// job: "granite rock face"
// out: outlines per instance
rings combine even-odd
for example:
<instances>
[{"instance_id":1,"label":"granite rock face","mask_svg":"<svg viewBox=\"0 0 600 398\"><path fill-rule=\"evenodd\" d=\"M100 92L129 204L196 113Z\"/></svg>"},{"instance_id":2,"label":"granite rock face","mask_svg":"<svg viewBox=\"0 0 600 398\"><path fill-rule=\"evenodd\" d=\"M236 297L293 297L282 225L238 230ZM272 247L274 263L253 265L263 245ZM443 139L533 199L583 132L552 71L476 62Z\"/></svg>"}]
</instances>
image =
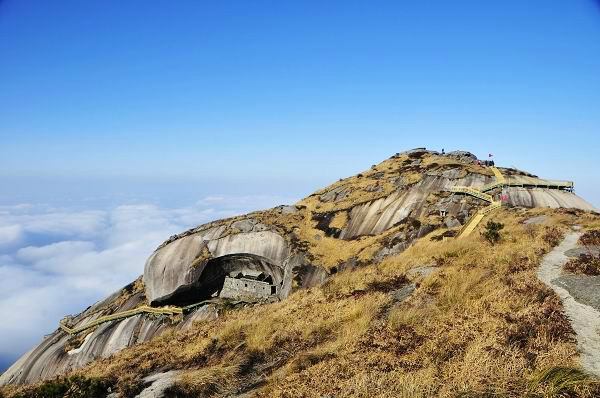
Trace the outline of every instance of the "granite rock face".
<instances>
[{"instance_id":1,"label":"granite rock face","mask_svg":"<svg viewBox=\"0 0 600 398\"><path fill-rule=\"evenodd\" d=\"M504 189L508 199L508 203L514 206L527 207L569 208L574 208L592 211L597 211L592 205L572 192L557 190L534 188L509 187Z\"/></svg>"},{"instance_id":2,"label":"granite rock face","mask_svg":"<svg viewBox=\"0 0 600 398\"><path fill-rule=\"evenodd\" d=\"M183 321L174 325L168 317L151 315L137 315L120 321L103 323L91 331L87 335L71 336L59 329L46 336L42 342L23 356L0 376L0 384L16 384L33 383L40 380L49 378L83 366L97 358L105 358L125 348L151 339L169 330L176 330L188 328L196 321L208 321L216 318L218 312L214 306L208 305L186 315ZM84 325L106 313L101 308L114 308L115 312L124 311L142 304L144 300L143 293L133 295L123 303L119 304L120 299L127 290L123 289L109 299L92 306L74 319L74 326Z\"/></svg>"},{"instance_id":3,"label":"granite rock face","mask_svg":"<svg viewBox=\"0 0 600 398\"><path fill-rule=\"evenodd\" d=\"M247 278L274 286L272 300L283 300L295 289L310 288L323 282L333 273L369 264L403 251L416 240L438 229L459 228L470 215L488 204L479 199L450 192L452 186L469 186L477 188L495 181L493 173L487 168L476 164L474 155L462 150L443 155L420 148L398 154L360 174L339 181L313 194L293 205L287 205L228 219L211 222L170 237L151 254L145 264L142 278L70 319L70 326L81 326L99 317L149 304L154 306L195 304L203 300L219 296L226 278ZM220 310L214 303L197 307L181 319L145 314L105 323L73 337L58 328L0 376L0 384L30 383L53 377L84 365L97 358L107 357L125 348L151 339L167 331L189 328L196 322L214 320ZM585 210L595 210L591 205L571 192L555 189L511 187L489 192L498 201L501 194L507 195L509 205L525 207L572 207ZM375 254L367 261L359 255L366 249ZM532 175L512 170L513 174Z\"/></svg>"},{"instance_id":4,"label":"granite rock face","mask_svg":"<svg viewBox=\"0 0 600 398\"><path fill-rule=\"evenodd\" d=\"M252 232L241 232L221 237L224 227L215 227L174 241L159 249L149 257L145 265L143 281L146 287L146 296L152 305L158 305L166 303L180 292L194 288L205 270L211 259L233 254L249 254L264 258L276 266L282 268L289 255L290 251L284 238L278 234L270 231Z\"/></svg>"}]
</instances>

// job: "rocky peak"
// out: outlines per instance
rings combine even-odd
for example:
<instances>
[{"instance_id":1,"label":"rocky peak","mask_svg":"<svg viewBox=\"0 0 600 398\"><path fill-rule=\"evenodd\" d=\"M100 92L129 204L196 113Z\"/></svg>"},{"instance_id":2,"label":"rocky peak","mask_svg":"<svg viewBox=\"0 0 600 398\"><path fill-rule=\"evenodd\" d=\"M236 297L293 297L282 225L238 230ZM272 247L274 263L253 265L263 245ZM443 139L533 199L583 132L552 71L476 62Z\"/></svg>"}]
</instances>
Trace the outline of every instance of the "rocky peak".
<instances>
[{"instance_id":1,"label":"rocky peak","mask_svg":"<svg viewBox=\"0 0 600 398\"><path fill-rule=\"evenodd\" d=\"M147 305L158 307L175 305L184 309L179 317L162 314L140 313L99 324L87 330L85 335L71 336L60 327L0 376L0 384L29 383L52 377L101 357L106 357L124 348L150 339L167 331L187 328L196 319L214 319L222 305L243 305L285 299L293 290L313 287L338 271L380 261L409 247L415 240L429 235L450 236L477 210L486 206L481 199L451 192L454 186L481 187L495 181L494 172L476 162L477 158L468 151L455 151L445 154L417 147L395 155L357 175L342 179L306 197L294 205L286 205L237 217L211 222L170 237L152 253L146 262L142 279L116 293L70 320L73 327L83 326L99 318ZM558 189L540 189L521 186L500 188L489 193L495 197L507 195L506 205L529 207L573 207L590 210L594 208L571 192ZM529 175L512 170L507 175Z\"/></svg>"}]
</instances>

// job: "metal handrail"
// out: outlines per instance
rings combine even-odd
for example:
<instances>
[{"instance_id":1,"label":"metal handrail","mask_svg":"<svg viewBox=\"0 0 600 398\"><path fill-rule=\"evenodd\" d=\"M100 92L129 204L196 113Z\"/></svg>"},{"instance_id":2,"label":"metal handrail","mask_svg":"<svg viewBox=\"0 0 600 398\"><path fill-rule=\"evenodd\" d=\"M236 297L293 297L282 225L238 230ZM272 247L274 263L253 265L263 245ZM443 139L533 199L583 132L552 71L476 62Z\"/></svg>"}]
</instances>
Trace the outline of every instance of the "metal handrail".
<instances>
[{"instance_id":1,"label":"metal handrail","mask_svg":"<svg viewBox=\"0 0 600 398\"><path fill-rule=\"evenodd\" d=\"M486 194L476 189L471 187L459 186L454 186L449 189L453 192L461 193L465 193L486 201L491 203L492 201L493 203L493 198L490 194Z\"/></svg>"},{"instance_id":2,"label":"metal handrail","mask_svg":"<svg viewBox=\"0 0 600 398\"><path fill-rule=\"evenodd\" d=\"M180 307L175 307L173 306L157 308L144 305L133 309L124 311L113 314L100 317L82 326L73 328L66 325L66 320L64 319L59 322L59 327L68 334L75 334L106 322L127 318L142 313L148 313L168 315L182 314L184 309Z\"/></svg>"}]
</instances>

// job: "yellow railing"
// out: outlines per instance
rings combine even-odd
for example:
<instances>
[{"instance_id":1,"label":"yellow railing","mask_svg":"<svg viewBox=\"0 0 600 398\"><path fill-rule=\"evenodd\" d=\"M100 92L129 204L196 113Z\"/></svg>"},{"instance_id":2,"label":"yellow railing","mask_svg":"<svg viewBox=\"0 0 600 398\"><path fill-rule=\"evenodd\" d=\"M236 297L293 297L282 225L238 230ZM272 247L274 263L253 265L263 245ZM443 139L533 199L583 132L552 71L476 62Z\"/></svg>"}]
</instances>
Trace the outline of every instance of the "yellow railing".
<instances>
[{"instance_id":1,"label":"yellow railing","mask_svg":"<svg viewBox=\"0 0 600 398\"><path fill-rule=\"evenodd\" d=\"M499 184L506 184L506 180L505 178L499 170L494 166L492 166L491 169L494 174L496 178L496 182Z\"/></svg>"},{"instance_id":2,"label":"yellow railing","mask_svg":"<svg viewBox=\"0 0 600 398\"><path fill-rule=\"evenodd\" d=\"M493 202L493 197L490 195L484 193L474 188L470 187L458 186L457 186L449 188L452 192L461 193L465 193L491 203Z\"/></svg>"},{"instance_id":3,"label":"yellow railing","mask_svg":"<svg viewBox=\"0 0 600 398\"><path fill-rule=\"evenodd\" d=\"M212 298L182 307L173 306L157 307L152 307L145 305L129 310L124 311L105 316L100 317L84 325L78 327L72 328L66 325L66 319L60 320L59 325L60 329L69 334L76 334L83 331L101 324L107 322L124 319L133 316L144 313L164 315L173 315L184 314L189 312L200 306L211 303L220 303L219 298ZM229 304L249 303L256 302L247 298L240 298L236 300L228 300Z\"/></svg>"},{"instance_id":4,"label":"yellow railing","mask_svg":"<svg viewBox=\"0 0 600 398\"><path fill-rule=\"evenodd\" d=\"M485 185L479 189L461 186L451 187L452 192L469 194L470 195L486 201L490 203L488 206L476 212L463 226L456 236L458 239L470 235L485 216L492 211L502 207L502 202L493 200L493 196L485 193L484 192L506 185L507 181L500 171L495 167L491 167L492 170L497 180L493 183Z\"/></svg>"},{"instance_id":5,"label":"yellow railing","mask_svg":"<svg viewBox=\"0 0 600 398\"><path fill-rule=\"evenodd\" d=\"M494 189L500 187L504 186L506 184L495 182L483 186L479 188L479 191L484 192L486 192Z\"/></svg>"},{"instance_id":6,"label":"yellow railing","mask_svg":"<svg viewBox=\"0 0 600 398\"><path fill-rule=\"evenodd\" d=\"M477 211L464 225L456 236L458 238L466 237L467 236L471 234L471 233L476 227L483 218L485 216Z\"/></svg>"},{"instance_id":7,"label":"yellow railing","mask_svg":"<svg viewBox=\"0 0 600 398\"><path fill-rule=\"evenodd\" d=\"M72 328L66 325L64 319L59 322L59 327L68 334L75 334L106 322L127 318L138 314L145 313L171 315L182 314L185 308L177 307L165 307L157 308L144 305L133 309L105 316L100 317L86 324L79 327Z\"/></svg>"},{"instance_id":8,"label":"yellow railing","mask_svg":"<svg viewBox=\"0 0 600 398\"><path fill-rule=\"evenodd\" d=\"M503 202L497 201L484 208L475 213L465 224L461 229L457 235L458 238L466 237L472 233L484 217L489 213L501 207Z\"/></svg>"},{"instance_id":9,"label":"yellow railing","mask_svg":"<svg viewBox=\"0 0 600 398\"><path fill-rule=\"evenodd\" d=\"M494 202L490 205L478 211L485 215L490 212L499 208L502 206L502 202L501 201L498 201Z\"/></svg>"}]
</instances>

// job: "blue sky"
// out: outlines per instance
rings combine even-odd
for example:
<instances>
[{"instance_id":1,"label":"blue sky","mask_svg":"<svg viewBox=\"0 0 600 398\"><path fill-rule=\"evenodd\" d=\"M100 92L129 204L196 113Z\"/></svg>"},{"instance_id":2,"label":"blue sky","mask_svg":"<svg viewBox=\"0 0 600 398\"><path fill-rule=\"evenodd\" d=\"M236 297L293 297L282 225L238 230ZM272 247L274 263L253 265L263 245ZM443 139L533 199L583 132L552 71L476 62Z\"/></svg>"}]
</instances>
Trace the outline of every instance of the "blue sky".
<instances>
[{"instance_id":1,"label":"blue sky","mask_svg":"<svg viewBox=\"0 0 600 398\"><path fill-rule=\"evenodd\" d=\"M57 178L150 177L158 181L175 178L236 184L242 181L272 182L273 189L285 191L301 184L300 194L343 176L357 172L400 150L420 146L468 149L478 154L495 153L500 164L519 166L544 176L573 179L597 206L600 202L594 168L600 133L600 7L593 0L484 2L480 1L271 2L23 1L0 2L0 175Z\"/></svg>"},{"instance_id":2,"label":"blue sky","mask_svg":"<svg viewBox=\"0 0 600 398\"><path fill-rule=\"evenodd\" d=\"M142 272L145 255L163 238L194 223L293 200L335 180L364 170L394 153L416 147L470 150L482 157L492 152L500 166L515 166L545 177L575 180L577 193L600 208L600 181L597 170L600 141L600 4L594 0L418 1L254 1L142 1L32 1L0 0L0 206L0 272L21 277L23 308L51 281L57 286L72 289L77 297L66 304L58 298L31 318L0 329L0 342L31 330L20 347L0 343L0 368L51 329L61 314L83 307ZM92 278L104 266L116 276L109 280L93 279L104 287L92 291L79 285L77 278ZM98 268L74 275L64 261L75 264L98 255ZM9 311L17 293L0 295L0 310ZM121 274L110 268L116 251L127 265ZM151 225L135 223L123 215L146 218ZM110 235L128 225L128 233Z\"/></svg>"}]
</instances>

